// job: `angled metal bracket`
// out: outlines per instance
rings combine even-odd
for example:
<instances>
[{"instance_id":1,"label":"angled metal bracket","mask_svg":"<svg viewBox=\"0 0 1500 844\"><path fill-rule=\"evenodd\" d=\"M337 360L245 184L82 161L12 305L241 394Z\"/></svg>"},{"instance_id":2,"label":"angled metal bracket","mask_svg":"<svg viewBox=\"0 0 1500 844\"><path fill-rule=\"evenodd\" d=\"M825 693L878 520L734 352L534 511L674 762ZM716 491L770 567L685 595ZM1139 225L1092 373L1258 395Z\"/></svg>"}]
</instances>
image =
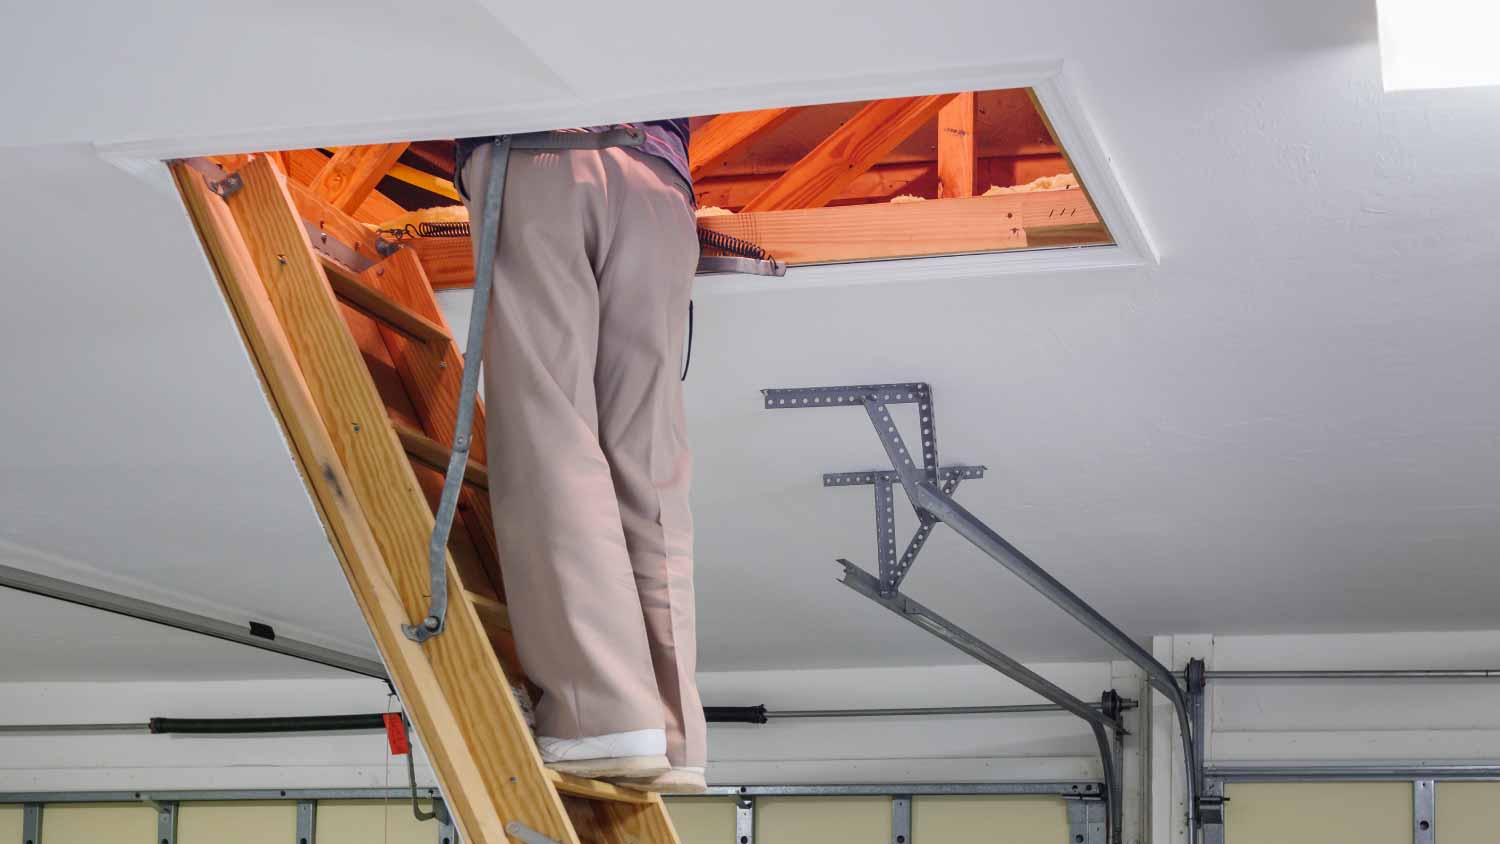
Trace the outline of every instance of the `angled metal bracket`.
<instances>
[{"instance_id":1,"label":"angled metal bracket","mask_svg":"<svg viewBox=\"0 0 1500 844\"><path fill-rule=\"evenodd\" d=\"M766 409L778 409L863 405L895 469L823 474L824 487L870 484L874 486L877 556L881 597L891 597L900 587L939 519L921 507L914 507L919 525L898 559L896 551L893 487L899 481L911 500L915 483L940 484L945 494L952 495L962 480L983 478L986 466L939 466L934 404L929 384L918 382L850 386L844 387L772 389L762 390ZM922 446L917 465L908 452L888 408L892 404L916 404Z\"/></svg>"},{"instance_id":2,"label":"angled metal bracket","mask_svg":"<svg viewBox=\"0 0 1500 844\"><path fill-rule=\"evenodd\" d=\"M209 180L207 184L211 191L223 198L227 198L233 195L243 188L243 178L237 173L232 173L219 180Z\"/></svg>"},{"instance_id":3,"label":"angled metal bracket","mask_svg":"<svg viewBox=\"0 0 1500 844\"><path fill-rule=\"evenodd\" d=\"M772 259L759 259L742 256L726 256L704 255L699 258L695 275L746 274L773 277L785 277L787 267L783 261Z\"/></svg>"},{"instance_id":4,"label":"angled metal bracket","mask_svg":"<svg viewBox=\"0 0 1500 844\"><path fill-rule=\"evenodd\" d=\"M824 487L847 486L870 484L875 487L876 544L882 597L888 597L900 587L937 523L937 519L925 511L917 511L918 526L899 559L895 555L895 532L893 484L899 479L896 472L888 470L869 470L863 472L825 473L823 479ZM937 473L946 494L952 495L962 480L983 478L986 466L949 466L939 468Z\"/></svg>"},{"instance_id":5,"label":"angled metal bracket","mask_svg":"<svg viewBox=\"0 0 1500 844\"><path fill-rule=\"evenodd\" d=\"M1101 638L1144 671L1151 686L1171 701L1179 724L1188 788L1187 813L1190 828L1197 837L1202 790L1200 759L1194 748L1196 733L1190 719L1187 697L1173 672L1153 657L1146 649L952 498L952 490L940 486L934 403L930 386L921 382L762 390L766 409L803 409L811 407L863 406L898 480L923 526L928 527L926 519L943 522ZM920 450L909 450L890 414L890 404L916 403L921 425ZM866 595L884 603L901 596L889 580L892 575L899 586L900 564L886 558L888 543L882 546L882 579ZM1099 723L1091 721L1108 768L1110 754ZM1114 799L1111 815L1119 815L1119 799ZM877 536L881 536L887 523L877 522ZM1116 838L1121 834L1118 822L1111 831ZM859 569L842 560L847 571ZM949 639L950 643L969 653L962 645ZM939 635L932 627L912 620ZM882 502L877 486L877 503Z\"/></svg>"},{"instance_id":6,"label":"angled metal bracket","mask_svg":"<svg viewBox=\"0 0 1500 844\"><path fill-rule=\"evenodd\" d=\"M222 198L227 198L233 195L243 188L243 178L237 173L228 173L221 166L207 158L199 157L179 159L180 162L195 170L202 176L207 187L214 193Z\"/></svg>"}]
</instances>

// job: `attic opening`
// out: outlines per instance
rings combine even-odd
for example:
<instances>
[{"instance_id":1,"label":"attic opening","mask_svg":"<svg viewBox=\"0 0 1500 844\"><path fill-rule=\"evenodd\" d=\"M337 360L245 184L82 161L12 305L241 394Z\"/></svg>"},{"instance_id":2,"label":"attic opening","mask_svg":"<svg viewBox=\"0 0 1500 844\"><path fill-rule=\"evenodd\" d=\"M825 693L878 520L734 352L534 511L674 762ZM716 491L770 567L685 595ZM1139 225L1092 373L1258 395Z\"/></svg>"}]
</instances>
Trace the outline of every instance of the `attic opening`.
<instances>
[{"instance_id":1,"label":"attic opening","mask_svg":"<svg viewBox=\"0 0 1500 844\"><path fill-rule=\"evenodd\" d=\"M789 266L1114 245L1116 241L1035 94L1028 88L1007 88L692 116L689 155L700 234L710 255L715 233L748 241ZM467 212L454 185L455 147L453 138L365 146L271 151L266 153L286 175L364 224L383 249L398 244L416 251L434 288L469 287L474 281ZM219 156L216 161L233 171L245 156Z\"/></svg>"}]
</instances>

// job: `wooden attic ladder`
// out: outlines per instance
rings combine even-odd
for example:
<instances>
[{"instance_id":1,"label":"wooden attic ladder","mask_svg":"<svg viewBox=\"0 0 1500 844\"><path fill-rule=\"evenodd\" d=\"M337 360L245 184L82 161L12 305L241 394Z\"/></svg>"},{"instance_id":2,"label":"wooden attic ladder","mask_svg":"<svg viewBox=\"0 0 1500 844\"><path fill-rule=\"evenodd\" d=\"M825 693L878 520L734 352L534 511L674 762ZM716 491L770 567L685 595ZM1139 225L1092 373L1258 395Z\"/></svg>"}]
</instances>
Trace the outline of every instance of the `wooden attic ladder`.
<instances>
[{"instance_id":1,"label":"wooden attic ladder","mask_svg":"<svg viewBox=\"0 0 1500 844\"><path fill-rule=\"evenodd\" d=\"M507 619L487 491L482 407L475 421L471 464L449 550L450 604L445 632L420 645L406 638L400 627L423 618L429 602L427 549L436 501L451 441L463 360L440 312L416 250L402 248L382 257L374 234L351 214L395 158L377 148L346 148L359 151L328 166L349 164L361 188L301 184L281 171L291 163L274 154L236 158L235 179L210 186L204 161L171 163L172 172L334 547L465 841L533 844L548 839L567 844L678 844L661 797L545 769L510 684L524 683ZM375 262L359 271L332 258L324 237ZM544 838L534 838L512 826L517 821Z\"/></svg>"}]
</instances>

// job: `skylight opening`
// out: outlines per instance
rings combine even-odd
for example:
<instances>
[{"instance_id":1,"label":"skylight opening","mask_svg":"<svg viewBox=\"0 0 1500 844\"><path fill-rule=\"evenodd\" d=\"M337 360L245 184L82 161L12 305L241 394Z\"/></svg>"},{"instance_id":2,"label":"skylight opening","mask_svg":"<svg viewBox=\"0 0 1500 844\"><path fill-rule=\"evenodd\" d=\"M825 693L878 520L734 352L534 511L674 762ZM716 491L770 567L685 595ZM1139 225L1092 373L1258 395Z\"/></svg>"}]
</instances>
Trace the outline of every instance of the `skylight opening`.
<instances>
[{"instance_id":1,"label":"skylight opening","mask_svg":"<svg viewBox=\"0 0 1500 844\"><path fill-rule=\"evenodd\" d=\"M1377 7L1383 85L1386 91L1457 88L1500 85L1500 53L1494 46L1495 33L1500 30L1500 5L1480 0L1378 0Z\"/></svg>"}]
</instances>

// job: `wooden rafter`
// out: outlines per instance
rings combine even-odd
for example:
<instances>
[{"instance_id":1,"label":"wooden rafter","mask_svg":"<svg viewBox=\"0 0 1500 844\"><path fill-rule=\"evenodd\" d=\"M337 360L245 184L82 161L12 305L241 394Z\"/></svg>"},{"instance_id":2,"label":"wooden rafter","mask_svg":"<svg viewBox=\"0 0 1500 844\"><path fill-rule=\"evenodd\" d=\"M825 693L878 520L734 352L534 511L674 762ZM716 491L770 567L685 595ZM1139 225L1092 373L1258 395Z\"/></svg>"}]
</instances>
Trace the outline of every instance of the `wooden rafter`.
<instances>
[{"instance_id":1,"label":"wooden rafter","mask_svg":"<svg viewBox=\"0 0 1500 844\"><path fill-rule=\"evenodd\" d=\"M831 200L829 204L886 200L903 193L934 197L938 189L938 170L934 161L919 162L880 163L862 174ZM1069 163L1060 155L1048 155L989 157L978 160L975 192L980 193L990 185L1023 184L1041 176L1051 176L1069 172ZM700 205L738 210L778 178L777 173L709 177L694 182L694 190Z\"/></svg>"},{"instance_id":2,"label":"wooden rafter","mask_svg":"<svg viewBox=\"0 0 1500 844\"><path fill-rule=\"evenodd\" d=\"M330 156L316 149L283 150L282 156L284 170L292 184L307 187L311 193L313 184L319 175L330 162ZM348 214L360 223L379 224L405 213L406 209L387 197L378 190L371 190L357 208ZM320 197L320 201L328 202Z\"/></svg>"},{"instance_id":3,"label":"wooden rafter","mask_svg":"<svg viewBox=\"0 0 1500 844\"><path fill-rule=\"evenodd\" d=\"M689 153L691 176L696 180L714 171L724 160L784 122L798 111L794 108L779 108L753 111L719 114L692 132Z\"/></svg>"},{"instance_id":4,"label":"wooden rafter","mask_svg":"<svg viewBox=\"0 0 1500 844\"><path fill-rule=\"evenodd\" d=\"M964 92L957 95L938 111L937 170L938 181L937 198L961 198L975 195L978 172L977 142L975 129L976 111L976 93Z\"/></svg>"},{"instance_id":5,"label":"wooden rafter","mask_svg":"<svg viewBox=\"0 0 1500 844\"><path fill-rule=\"evenodd\" d=\"M355 211L399 158L409 144L403 143L339 147L311 184L315 193L347 213Z\"/></svg>"},{"instance_id":6,"label":"wooden rafter","mask_svg":"<svg viewBox=\"0 0 1500 844\"><path fill-rule=\"evenodd\" d=\"M873 100L826 138L761 193L744 206L746 211L767 211L814 208L824 205L930 119L953 98L953 94Z\"/></svg>"}]
</instances>

